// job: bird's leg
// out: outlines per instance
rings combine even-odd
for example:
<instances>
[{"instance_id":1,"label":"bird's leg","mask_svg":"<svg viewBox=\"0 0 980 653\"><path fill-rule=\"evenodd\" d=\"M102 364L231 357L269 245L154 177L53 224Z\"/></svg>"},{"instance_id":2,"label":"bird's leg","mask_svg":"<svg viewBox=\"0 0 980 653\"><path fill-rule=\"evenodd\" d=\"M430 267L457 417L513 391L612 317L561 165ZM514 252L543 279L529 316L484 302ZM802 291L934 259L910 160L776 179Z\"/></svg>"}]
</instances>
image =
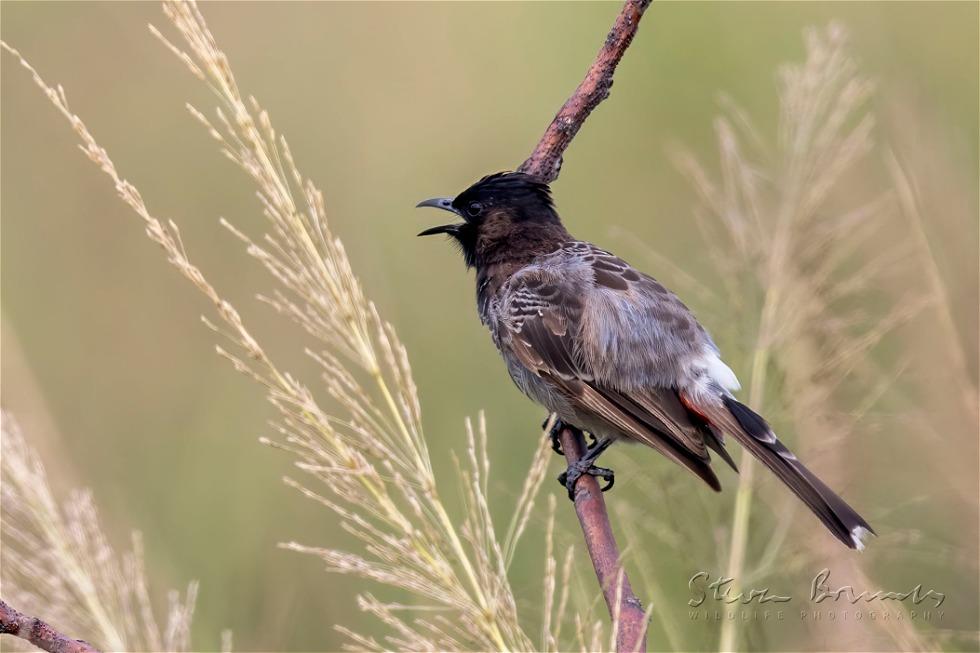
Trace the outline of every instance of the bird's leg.
<instances>
[{"instance_id":1,"label":"bird's leg","mask_svg":"<svg viewBox=\"0 0 980 653\"><path fill-rule=\"evenodd\" d=\"M614 487L614 473L611 469L599 467L593 464L596 460L612 443L612 439L608 438L600 441L596 440L593 446L589 447L585 455L573 464L569 465L565 472L559 475L558 480L568 491L569 499L574 500L574 489L579 478L584 475L596 476L606 481L606 485L600 488L604 492Z\"/></svg>"}]
</instances>

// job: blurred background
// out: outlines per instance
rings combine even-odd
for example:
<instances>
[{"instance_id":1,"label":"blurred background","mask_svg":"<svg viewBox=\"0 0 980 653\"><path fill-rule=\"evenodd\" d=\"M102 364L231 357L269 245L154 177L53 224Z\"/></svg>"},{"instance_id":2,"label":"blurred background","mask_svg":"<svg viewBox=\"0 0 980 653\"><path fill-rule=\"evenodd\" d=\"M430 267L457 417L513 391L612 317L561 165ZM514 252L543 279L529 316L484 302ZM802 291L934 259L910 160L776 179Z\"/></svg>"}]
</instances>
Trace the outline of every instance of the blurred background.
<instances>
[{"instance_id":1,"label":"blurred background","mask_svg":"<svg viewBox=\"0 0 980 653\"><path fill-rule=\"evenodd\" d=\"M672 163L670 153L683 147L711 168L718 158L713 124L721 91L733 97L767 138L775 139L778 66L804 58L803 28L836 21L845 27L862 74L874 80L875 148L851 186L888 190L887 152L901 160L915 190L924 233L943 288L945 313L930 304L898 326L867 355L890 372L838 410L854 411L873 390L865 433L834 445L845 469L834 484L882 535L859 562L877 589L905 592L917 584L946 593L943 618L910 623L939 647L974 651L977 644L978 424L959 398L977 395L978 4L970 3L654 3L619 71L611 98L598 109L571 146L553 193L571 233L609 248L665 282L678 284L676 266L709 288L720 283L694 218L698 195ZM333 516L280 482L291 466L286 456L257 443L272 412L258 388L214 355L214 338L197 317L209 308L169 266L97 170L78 152L74 135L11 57L2 57L2 400L40 451L58 490L90 486L115 541L124 543L131 527L143 531L151 580L157 590L200 579L194 647L214 650L220 629L232 628L238 650L332 650L342 643L333 624L378 634L377 621L360 613L353 598L367 583L322 572L319 561L275 548L281 540L344 547ZM342 238L364 286L410 350L436 470L453 488L451 451L463 449L463 417L487 411L496 508L504 511L518 493L544 414L515 390L475 313L473 280L449 245L413 236L439 217L413 208L419 199L456 193L484 174L518 166L585 71L620 6L616 3L220 3L201 7L246 92L259 98L291 145L299 166L324 190L333 229ZM291 370L301 375L313 369L294 342L298 334L253 297L270 286L266 275L217 222L222 215L250 234L265 228L251 188L185 111L185 102L211 107L207 92L145 29L167 23L155 3L49 3L2 4L2 38L29 58L49 82L62 83L78 113L157 216L178 222L191 255ZM712 496L651 451L612 452L603 460L620 473L612 501L636 571L638 594L663 606L670 627L653 627L650 648L713 649L720 623L689 618L687 580L699 569L721 576L737 477L723 470L724 495ZM761 650L895 649L897 640L876 626L845 640L839 624L807 622L793 608L782 622L745 624L746 646ZM838 551L794 564L809 540L831 537L802 513L758 582L805 596L814 573L837 562ZM745 342L721 305L696 294L683 296L719 340L742 378L749 376ZM533 623L541 553L539 529L523 544L512 577ZM927 276L922 256L909 255L875 290L881 305L899 302ZM789 442L819 474L833 466L815 445L800 443L775 394L768 405ZM777 518L762 508L753 513L750 558L761 556ZM559 549L581 542L570 508L559 502ZM910 228L894 205L890 242ZM582 592L594 592L587 559L580 557ZM672 520L682 522L673 540L660 534ZM945 362L950 349L961 352L960 368ZM763 488L783 491L764 477Z\"/></svg>"}]
</instances>

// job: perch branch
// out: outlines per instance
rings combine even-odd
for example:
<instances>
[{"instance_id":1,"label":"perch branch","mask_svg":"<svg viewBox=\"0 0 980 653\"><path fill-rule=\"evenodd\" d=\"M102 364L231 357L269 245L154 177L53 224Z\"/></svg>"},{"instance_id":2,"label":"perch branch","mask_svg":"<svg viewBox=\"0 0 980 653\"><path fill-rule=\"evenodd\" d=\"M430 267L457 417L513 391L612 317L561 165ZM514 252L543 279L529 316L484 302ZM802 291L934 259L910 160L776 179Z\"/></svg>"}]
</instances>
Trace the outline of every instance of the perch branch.
<instances>
[{"instance_id":1,"label":"perch branch","mask_svg":"<svg viewBox=\"0 0 980 653\"><path fill-rule=\"evenodd\" d=\"M627 0L583 80L557 113L531 154L518 170L550 183L557 178L561 168L563 154L586 119L597 106L610 95L615 70L637 31L641 17L652 0Z\"/></svg>"},{"instance_id":2,"label":"perch branch","mask_svg":"<svg viewBox=\"0 0 980 653\"><path fill-rule=\"evenodd\" d=\"M549 183L557 178L561 168L563 154L591 112L609 96L616 67L635 36L641 18L651 0L627 0L583 80L557 113L531 154L518 170ZM576 485L574 504L593 566L611 617L617 621L616 648L620 653L646 650L647 617L622 567L620 552L614 537L603 497L596 478L586 475ZM560 435L561 444L569 465L579 461L586 449L581 431L566 428Z\"/></svg>"},{"instance_id":3,"label":"perch branch","mask_svg":"<svg viewBox=\"0 0 980 653\"><path fill-rule=\"evenodd\" d=\"M52 653L100 653L94 647L82 640L73 639L58 632L45 622L37 618L27 616L0 600L0 634L10 634L20 638L45 651Z\"/></svg>"},{"instance_id":4,"label":"perch branch","mask_svg":"<svg viewBox=\"0 0 980 653\"><path fill-rule=\"evenodd\" d=\"M622 566L620 551L614 537L602 493L595 477L584 474L576 484L574 503L577 516L580 522L588 551L611 617L618 620L616 648L619 653L646 651L647 616L639 600L634 593L629 580ZM561 447L570 466L585 454L586 447L582 433L578 429L565 428L560 435Z\"/></svg>"}]
</instances>

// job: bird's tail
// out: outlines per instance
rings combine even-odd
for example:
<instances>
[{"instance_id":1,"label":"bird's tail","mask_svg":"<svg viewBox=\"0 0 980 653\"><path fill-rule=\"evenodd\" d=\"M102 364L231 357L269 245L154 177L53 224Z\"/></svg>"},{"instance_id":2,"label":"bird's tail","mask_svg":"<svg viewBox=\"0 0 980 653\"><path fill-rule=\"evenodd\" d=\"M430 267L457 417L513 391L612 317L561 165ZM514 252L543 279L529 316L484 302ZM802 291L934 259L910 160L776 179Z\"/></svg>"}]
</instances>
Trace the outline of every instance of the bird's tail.
<instances>
[{"instance_id":1,"label":"bird's tail","mask_svg":"<svg viewBox=\"0 0 980 653\"><path fill-rule=\"evenodd\" d=\"M857 512L810 471L779 441L766 421L756 413L729 395L724 395L722 404L706 409L699 405L697 410L715 426L728 433L780 478L812 511L838 539L850 548L864 549L862 538L869 534L875 534L872 528Z\"/></svg>"}]
</instances>

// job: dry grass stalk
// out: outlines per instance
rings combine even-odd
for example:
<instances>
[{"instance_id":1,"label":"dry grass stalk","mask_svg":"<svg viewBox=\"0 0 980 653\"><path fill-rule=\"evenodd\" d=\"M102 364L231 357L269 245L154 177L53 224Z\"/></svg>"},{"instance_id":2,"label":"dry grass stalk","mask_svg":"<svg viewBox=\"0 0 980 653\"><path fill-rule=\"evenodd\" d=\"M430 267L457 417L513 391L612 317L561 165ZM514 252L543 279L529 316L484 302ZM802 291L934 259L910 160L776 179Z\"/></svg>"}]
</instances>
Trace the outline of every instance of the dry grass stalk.
<instances>
[{"instance_id":1,"label":"dry grass stalk","mask_svg":"<svg viewBox=\"0 0 980 653\"><path fill-rule=\"evenodd\" d=\"M4 597L23 611L42 618L64 632L86 639L103 650L124 651L190 651L190 629L197 590L196 582L190 583L182 598L176 591L169 594L167 620L160 628L152 606L144 567L142 541L138 533L133 534L132 549L122 554L113 549L104 533L91 494L85 490L76 491L60 506L52 493L43 464L28 444L14 419L4 411L2 415L2 510L0 514L3 545L0 555Z\"/></svg>"},{"instance_id":2,"label":"dry grass stalk","mask_svg":"<svg viewBox=\"0 0 980 653\"><path fill-rule=\"evenodd\" d=\"M169 262L212 302L221 324L204 321L231 344L217 349L233 366L263 386L280 417L274 427L280 436L266 443L293 454L306 482L286 478L286 482L338 514L343 528L363 544L360 554L287 542L282 547L318 556L331 572L350 573L404 590L420 602L412 605L385 604L366 594L359 597L359 605L389 626L393 634L381 642L340 627L355 648L427 650L527 650L535 648L518 620L516 601L505 571L526 525L544 474L546 453L539 449L504 541L498 540L488 507L485 423L468 427L467 463L459 467L467 510L462 520L451 519L439 494L423 432L419 402L406 352L395 332L366 297L339 240L330 231L322 194L297 168L285 139L278 135L256 99L243 97L228 63L194 2L165 2L163 9L184 42L179 47L151 26L151 30L215 95L219 103L211 119L195 107L187 107L229 157L255 185L270 232L255 240L225 223L246 245L248 252L265 267L278 286L265 300L282 315L301 327L319 344L305 351L320 367L327 394L343 409L341 415L326 410L307 386L279 367L246 327L238 311L225 300L187 256L176 225L153 217L137 189L120 175L109 156L70 109L63 89L50 87L22 57L21 62L81 139L83 152L112 180L119 196L142 219L148 236L163 248Z\"/></svg>"},{"instance_id":3,"label":"dry grass stalk","mask_svg":"<svg viewBox=\"0 0 980 653\"><path fill-rule=\"evenodd\" d=\"M962 390L962 400L966 418L975 423L980 410L977 387L969 370L968 356L963 347L953 314L952 301L939 268L939 264L926 232L923 217L919 208L920 202L914 181L893 152L888 152L886 160L896 191L902 214L906 219L911 232L915 250L921 262L931 295L936 298L935 311L943 332L943 344L949 358L950 367Z\"/></svg>"}]
</instances>

